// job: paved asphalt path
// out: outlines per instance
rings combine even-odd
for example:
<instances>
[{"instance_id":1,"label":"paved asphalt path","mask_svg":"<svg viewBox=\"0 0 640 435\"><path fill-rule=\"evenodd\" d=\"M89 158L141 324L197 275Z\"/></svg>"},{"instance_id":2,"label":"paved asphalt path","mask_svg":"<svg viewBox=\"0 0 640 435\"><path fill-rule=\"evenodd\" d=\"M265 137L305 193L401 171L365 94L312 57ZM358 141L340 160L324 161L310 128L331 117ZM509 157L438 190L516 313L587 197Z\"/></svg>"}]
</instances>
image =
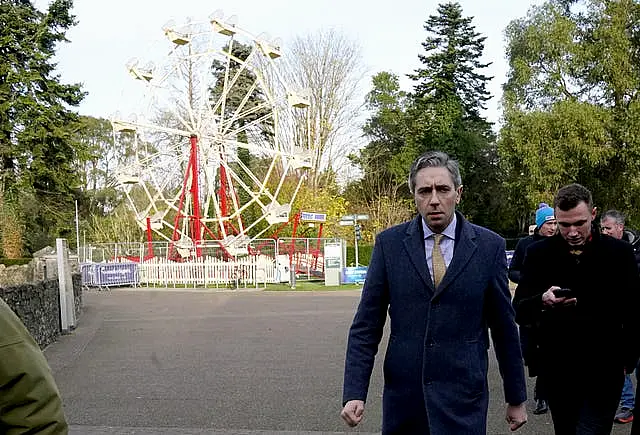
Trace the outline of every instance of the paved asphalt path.
<instances>
[{"instance_id":1,"label":"paved asphalt path","mask_svg":"<svg viewBox=\"0 0 640 435\"><path fill-rule=\"evenodd\" d=\"M146 290L85 291L84 311L74 333L62 337L45 351L63 396L72 434L207 435L323 435L352 433L379 434L381 417L381 363L376 364L364 422L355 430L348 430L339 417L346 334L360 295L358 291L320 292L238 292ZM490 367L491 397L488 434L510 434L505 422L501 383L493 358ZM549 416L530 415L529 421L517 434L553 434ZM614 428L614 434L627 434L631 427L627 425Z\"/></svg>"}]
</instances>

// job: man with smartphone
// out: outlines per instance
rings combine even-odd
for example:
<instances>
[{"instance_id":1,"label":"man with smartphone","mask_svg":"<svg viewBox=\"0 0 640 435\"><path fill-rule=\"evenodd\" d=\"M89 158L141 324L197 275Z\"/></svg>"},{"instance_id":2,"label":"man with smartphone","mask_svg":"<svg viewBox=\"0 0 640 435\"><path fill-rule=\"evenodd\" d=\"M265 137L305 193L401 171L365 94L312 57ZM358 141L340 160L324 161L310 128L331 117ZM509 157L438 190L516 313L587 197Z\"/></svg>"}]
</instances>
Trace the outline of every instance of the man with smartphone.
<instances>
[{"instance_id":1,"label":"man with smartphone","mask_svg":"<svg viewBox=\"0 0 640 435\"><path fill-rule=\"evenodd\" d=\"M596 212L590 191L580 184L571 184L560 189L554 199L554 210L559 233L529 247L513 302L518 323L522 325L539 324L540 375L547 380L547 397L556 435L589 433L605 434L611 432L625 373L635 367L640 350L635 341L638 333L638 321L634 313L637 308L640 279L632 247L623 241L603 236L593 224Z\"/></svg>"}]
</instances>

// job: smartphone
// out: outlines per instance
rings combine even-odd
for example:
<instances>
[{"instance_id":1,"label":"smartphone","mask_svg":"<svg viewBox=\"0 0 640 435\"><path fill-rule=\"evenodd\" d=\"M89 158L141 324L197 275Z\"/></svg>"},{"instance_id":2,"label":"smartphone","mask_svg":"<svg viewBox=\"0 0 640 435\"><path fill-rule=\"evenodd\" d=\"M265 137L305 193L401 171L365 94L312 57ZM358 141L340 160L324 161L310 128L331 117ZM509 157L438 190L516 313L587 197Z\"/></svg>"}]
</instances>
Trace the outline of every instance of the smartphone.
<instances>
[{"instance_id":1,"label":"smartphone","mask_svg":"<svg viewBox=\"0 0 640 435\"><path fill-rule=\"evenodd\" d=\"M557 289L553 290L554 296L557 297L573 298L575 296L574 292L570 289L566 288L560 288L562 289Z\"/></svg>"}]
</instances>

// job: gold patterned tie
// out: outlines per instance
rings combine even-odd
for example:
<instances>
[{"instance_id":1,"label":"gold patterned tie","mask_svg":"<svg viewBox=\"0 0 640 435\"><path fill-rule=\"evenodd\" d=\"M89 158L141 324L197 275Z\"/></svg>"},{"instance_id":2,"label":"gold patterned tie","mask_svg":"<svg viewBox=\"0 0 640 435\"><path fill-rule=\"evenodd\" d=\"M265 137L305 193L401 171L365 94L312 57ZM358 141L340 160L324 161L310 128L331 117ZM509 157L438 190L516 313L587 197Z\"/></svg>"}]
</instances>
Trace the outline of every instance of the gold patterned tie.
<instances>
[{"instance_id":1,"label":"gold patterned tie","mask_svg":"<svg viewBox=\"0 0 640 435\"><path fill-rule=\"evenodd\" d=\"M433 234L434 244L432 254L432 271L433 275L434 285L437 288L440 283L446 272L446 265L442 251L440 245L441 241L444 236L441 234Z\"/></svg>"}]
</instances>

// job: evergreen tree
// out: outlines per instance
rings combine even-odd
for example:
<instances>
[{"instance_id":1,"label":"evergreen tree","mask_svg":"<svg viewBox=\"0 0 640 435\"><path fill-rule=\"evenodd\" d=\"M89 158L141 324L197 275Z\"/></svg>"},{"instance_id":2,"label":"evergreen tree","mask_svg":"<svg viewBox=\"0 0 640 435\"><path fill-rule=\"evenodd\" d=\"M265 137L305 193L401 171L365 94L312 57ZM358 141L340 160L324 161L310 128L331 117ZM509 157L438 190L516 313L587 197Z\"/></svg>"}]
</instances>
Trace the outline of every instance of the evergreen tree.
<instances>
[{"instance_id":1,"label":"evergreen tree","mask_svg":"<svg viewBox=\"0 0 640 435\"><path fill-rule=\"evenodd\" d=\"M482 114L487 100L491 97L486 87L491 78L481 72L491 64L481 62L485 38L476 32L470 17L463 17L461 6L457 3L446 3L438 5L437 14L430 16L424 26L428 36L422 45L426 52L418 56L423 66L408 76L415 82L407 114L407 142L402 152L395 157L395 167L407 167L414 158L425 151L437 149L448 153L459 161L465 189L461 206L462 213L475 222L497 230L503 229L500 214L505 208L501 203L501 178L497 157L495 137L490 124Z\"/></svg>"},{"instance_id":2,"label":"evergreen tree","mask_svg":"<svg viewBox=\"0 0 640 435\"><path fill-rule=\"evenodd\" d=\"M438 15L431 15L423 26L428 35L422 45L426 53L418 56L424 66L408 76L415 81L414 94L416 98L423 99L433 103L444 103L454 101L463 106L462 117L481 121L480 109L486 109L485 102L491 98L485 86L491 78L479 72L492 64L479 61L483 54L485 37L476 32L471 17L463 17L460 3L447 3L438 5Z\"/></svg>"},{"instance_id":3,"label":"evergreen tree","mask_svg":"<svg viewBox=\"0 0 640 435\"><path fill-rule=\"evenodd\" d=\"M27 225L25 233L28 248L34 250L52 241L54 237L72 233L73 198L70 189L78 183L74 165L75 149L72 137L78 116L67 107L78 105L84 96L79 85L67 85L60 82L53 61L57 44L66 41L65 33L75 22L71 10L72 0L54 0L45 12L38 11L28 0L0 1L0 192L3 209L11 208L14 216ZM12 227L3 226L3 233L12 232L19 224ZM29 213L29 220L25 219L25 213Z\"/></svg>"}]
</instances>

